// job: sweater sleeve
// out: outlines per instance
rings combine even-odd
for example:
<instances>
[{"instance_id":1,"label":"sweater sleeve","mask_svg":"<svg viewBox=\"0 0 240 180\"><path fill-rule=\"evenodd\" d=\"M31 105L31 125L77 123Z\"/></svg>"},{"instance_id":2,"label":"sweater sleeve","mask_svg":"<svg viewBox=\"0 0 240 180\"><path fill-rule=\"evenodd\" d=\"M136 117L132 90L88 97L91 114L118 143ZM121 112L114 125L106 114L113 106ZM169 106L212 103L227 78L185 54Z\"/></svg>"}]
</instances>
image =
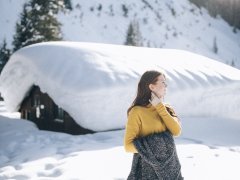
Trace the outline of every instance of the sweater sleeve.
<instances>
[{"instance_id":1,"label":"sweater sleeve","mask_svg":"<svg viewBox=\"0 0 240 180\"><path fill-rule=\"evenodd\" d=\"M140 129L141 125L141 122L137 112L132 109L129 113L127 122L126 127L124 139L124 147L126 152L137 153L138 153L133 143L133 140L139 136Z\"/></svg>"},{"instance_id":2,"label":"sweater sleeve","mask_svg":"<svg viewBox=\"0 0 240 180\"><path fill-rule=\"evenodd\" d=\"M172 111L174 114L174 116L170 116L172 115L168 112L167 108L162 104L164 103L160 103L154 107L156 108L156 109L158 113L162 119L168 130L175 136L179 136L181 133L181 125L179 120L175 114L175 113L172 109Z\"/></svg>"}]
</instances>

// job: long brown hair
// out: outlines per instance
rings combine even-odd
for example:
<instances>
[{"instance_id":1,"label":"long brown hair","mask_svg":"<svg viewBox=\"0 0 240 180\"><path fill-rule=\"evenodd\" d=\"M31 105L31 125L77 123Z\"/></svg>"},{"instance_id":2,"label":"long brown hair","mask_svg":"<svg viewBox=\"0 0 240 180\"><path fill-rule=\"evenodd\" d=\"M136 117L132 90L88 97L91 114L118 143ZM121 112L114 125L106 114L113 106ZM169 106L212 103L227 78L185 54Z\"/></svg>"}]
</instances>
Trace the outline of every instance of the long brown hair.
<instances>
[{"instance_id":1,"label":"long brown hair","mask_svg":"<svg viewBox=\"0 0 240 180\"><path fill-rule=\"evenodd\" d=\"M151 84L155 84L157 80L158 76L162 75L166 76L161 72L153 70L149 71L147 71L142 75L138 84L137 93L137 95L132 104L128 109L127 111L127 115L133 107L136 106L147 106L149 104L149 100L151 97L151 90L149 89L149 85Z\"/></svg>"}]
</instances>

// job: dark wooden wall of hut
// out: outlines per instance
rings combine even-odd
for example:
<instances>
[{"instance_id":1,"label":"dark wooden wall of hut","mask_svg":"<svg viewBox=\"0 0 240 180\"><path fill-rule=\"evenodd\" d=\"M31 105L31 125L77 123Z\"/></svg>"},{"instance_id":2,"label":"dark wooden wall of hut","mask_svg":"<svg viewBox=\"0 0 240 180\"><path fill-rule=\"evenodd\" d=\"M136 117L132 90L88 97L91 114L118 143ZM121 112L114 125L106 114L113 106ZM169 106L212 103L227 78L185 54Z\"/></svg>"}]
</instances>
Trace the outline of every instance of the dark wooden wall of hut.
<instances>
[{"instance_id":1,"label":"dark wooden wall of hut","mask_svg":"<svg viewBox=\"0 0 240 180\"><path fill-rule=\"evenodd\" d=\"M39 87L37 86L33 86L29 93L29 94L23 101L20 108L21 118L26 119L27 119L33 122L37 125L39 129L52 131L63 132L76 135L79 134L93 133L93 131L84 128L78 125L68 113L61 108L56 105L53 100L49 97L47 93L42 93Z\"/></svg>"}]
</instances>

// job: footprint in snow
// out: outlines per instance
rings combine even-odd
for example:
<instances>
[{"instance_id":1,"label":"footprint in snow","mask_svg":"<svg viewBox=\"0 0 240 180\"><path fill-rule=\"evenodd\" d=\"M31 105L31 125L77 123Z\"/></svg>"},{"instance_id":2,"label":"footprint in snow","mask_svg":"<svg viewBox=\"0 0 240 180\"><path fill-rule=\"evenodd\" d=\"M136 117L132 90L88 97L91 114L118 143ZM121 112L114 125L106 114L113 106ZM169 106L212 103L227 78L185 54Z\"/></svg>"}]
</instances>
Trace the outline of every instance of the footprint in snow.
<instances>
[{"instance_id":1,"label":"footprint in snow","mask_svg":"<svg viewBox=\"0 0 240 180\"><path fill-rule=\"evenodd\" d=\"M57 177L62 175L64 173L59 169L55 169L55 171L54 169L52 173L52 171L48 172L39 172L38 175L40 177Z\"/></svg>"},{"instance_id":2,"label":"footprint in snow","mask_svg":"<svg viewBox=\"0 0 240 180\"><path fill-rule=\"evenodd\" d=\"M17 175L15 176L14 176L10 179L13 179L16 180L14 179L19 180L24 180L31 179L27 176L23 175Z\"/></svg>"},{"instance_id":3,"label":"footprint in snow","mask_svg":"<svg viewBox=\"0 0 240 180\"><path fill-rule=\"evenodd\" d=\"M54 168L54 165L52 164L46 164L45 166L45 170L50 170Z\"/></svg>"}]
</instances>

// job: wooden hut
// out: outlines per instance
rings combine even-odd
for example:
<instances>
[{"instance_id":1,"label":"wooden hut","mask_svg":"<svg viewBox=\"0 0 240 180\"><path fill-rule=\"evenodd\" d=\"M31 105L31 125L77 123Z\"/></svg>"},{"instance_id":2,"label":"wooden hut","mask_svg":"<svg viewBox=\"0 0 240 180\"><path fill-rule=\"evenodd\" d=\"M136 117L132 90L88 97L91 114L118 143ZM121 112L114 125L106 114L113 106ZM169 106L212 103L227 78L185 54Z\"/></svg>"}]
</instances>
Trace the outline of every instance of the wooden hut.
<instances>
[{"instance_id":1,"label":"wooden hut","mask_svg":"<svg viewBox=\"0 0 240 180\"><path fill-rule=\"evenodd\" d=\"M29 95L25 97L21 104L19 111L21 114L21 118L26 119L27 119L33 122L37 125L39 129L43 130L47 130L59 132L64 132L76 135L76 134L80 134L93 133L93 131L84 128L77 124L69 114L63 109L57 105L55 103L47 93L42 93L39 87L34 85L31 89Z\"/></svg>"}]
</instances>

